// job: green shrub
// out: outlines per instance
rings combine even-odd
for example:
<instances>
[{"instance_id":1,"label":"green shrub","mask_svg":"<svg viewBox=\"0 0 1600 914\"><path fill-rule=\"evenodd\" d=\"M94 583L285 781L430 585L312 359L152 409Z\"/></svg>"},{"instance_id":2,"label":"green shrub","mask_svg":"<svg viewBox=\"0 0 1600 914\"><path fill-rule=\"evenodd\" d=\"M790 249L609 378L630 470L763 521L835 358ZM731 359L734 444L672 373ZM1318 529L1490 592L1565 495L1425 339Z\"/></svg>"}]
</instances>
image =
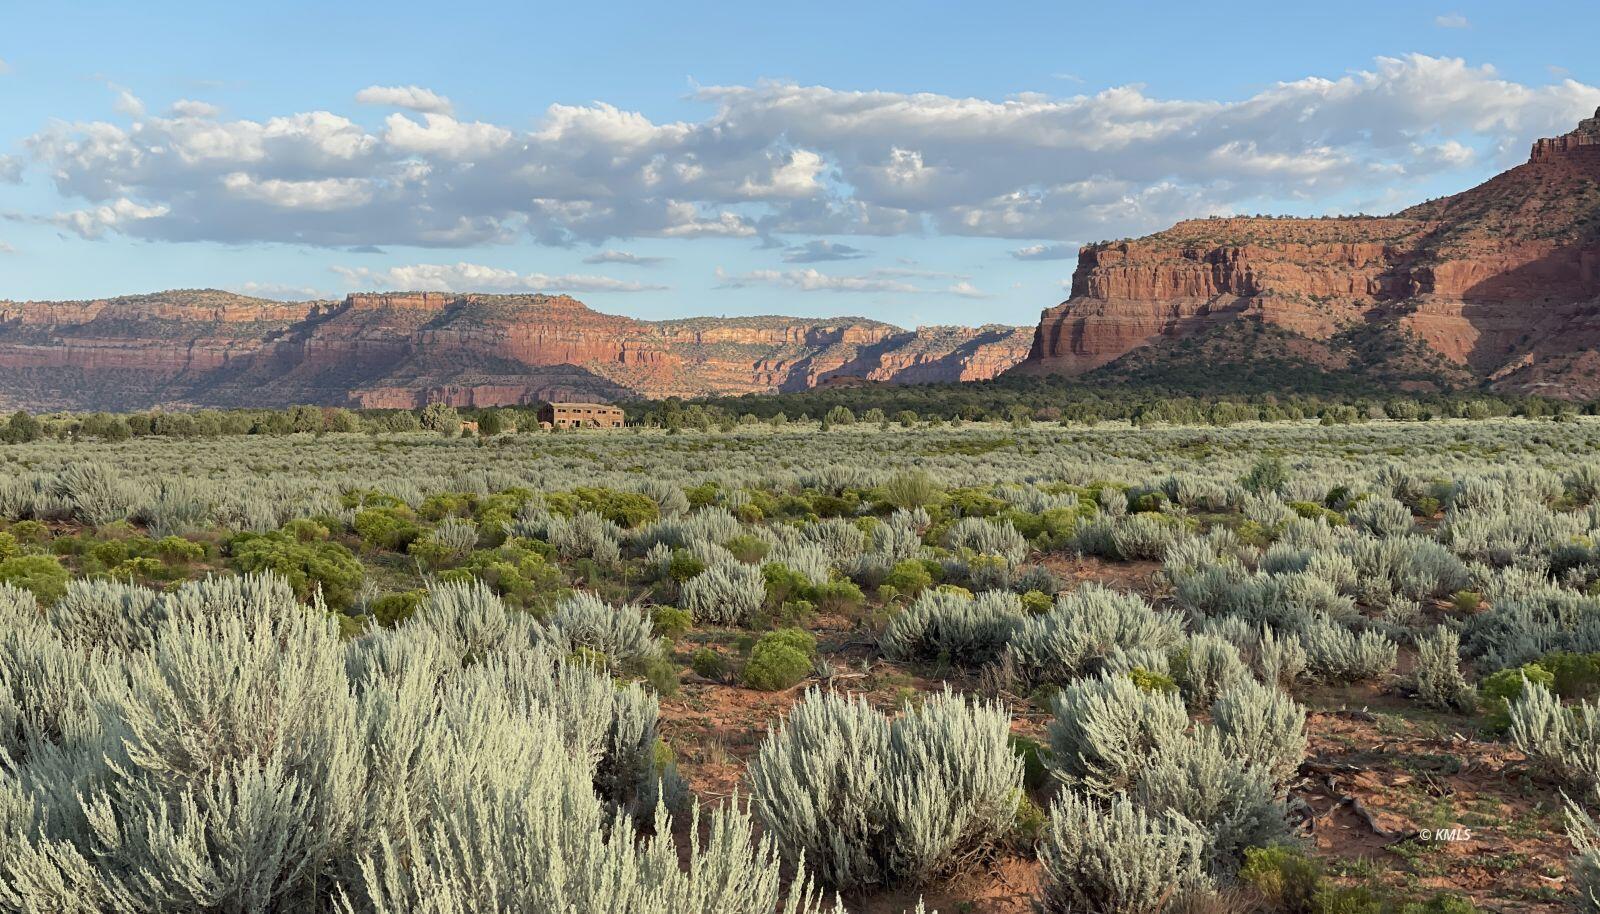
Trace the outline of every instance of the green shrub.
<instances>
[{"instance_id":1,"label":"green shrub","mask_svg":"<svg viewBox=\"0 0 1600 914\"><path fill-rule=\"evenodd\" d=\"M794 686L807 677L811 670L816 648L815 638L802 629L782 629L763 635L755 644L743 672L744 683L749 687L765 691L778 691Z\"/></svg>"},{"instance_id":2,"label":"green shrub","mask_svg":"<svg viewBox=\"0 0 1600 914\"><path fill-rule=\"evenodd\" d=\"M699 675L707 679L717 682L725 681L729 672L729 666L722 654L708 647L700 647L693 653L691 660L691 668Z\"/></svg>"},{"instance_id":3,"label":"green shrub","mask_svg":"<svg viewBox=\"0 0 1600 914\"><path fill-rule=\"evenodd\" d=\"M935 581L928 569L919 560L909 559L896 563L884 580L885 585L892 587L899 593L913 596L932 585Z\"/></svg>"},{"instance_id":4,"label":"green shrub","mask_svg":"<svg viewBox=\"0 0 1600 914\"><path fill-rule=\"evenodd\" d=\"M1309 911L1322 879L1321 867L1297 848L1277 844L1276 846L1247 848L1244 852L1244 862L1239 871L1239 882L1259 895L1267 910L1296 914L1302 914Z\"/></svg>"},{"instance_id":5,"label":"green shrub","mask_svg":"<svg viewBox=\"0 0 1600 914\"><path fill-rule=\"evenodd\" d=\"M667 574L673 581L681 584L697 576L706 570L705 563L688 551L681 549L673 552L668 563Z\"/></svg>"},{"instance_id":6,"label":"green shrub","mask_svg":"<svg viewBox=\"0 0 1600 914\"><path fill-rule=\"evenodd\" d=\"M511 606L543 615L563 592L561 572L550 557L550 547L537 541L513 537L495 548L474 551L459 567L439 574L439 580L458 581L480 579Z\"/></svg>"},{"instance_id":7,"label":"green shrub","mask_svg":"<svg viewBox=\"0 0 1600 914\"><path fill-rule=\"evenodd\" d=\"M31 592L40 600L47 603L56 601L64 594L70 577L68 571L55 556L41 555L18 555L0 561L0 584L9 584Z\"/></svg>"},{"instance_id":8,"label":"green shrub","mask_svg":"<svg viewBox=\"0 0 1600 914\"><path fill-rule=\"evenodd\" d=\"M1560 651L1545 655L1537 661L1539 666L1549 671L1553 677L1552 689L1563 698L1579 698L1593 696L1600 688L1600 653L1579 653Z\"/></svg>"},{"instance_id":9,"label":"green shrub","mask_svg":"<svg viewBox=\"0 0 1600 914\"><path fill-rule=\"evenodd\" d=\"M1500 670L1484 678L1479 685L1479 704L1487 719L1486 726L1492 731L1498 732L1506 730L1510 726L1509 704L1523 695L1525 681L1553 689L1556 677L1538 662L1526 664L1519 668Z\"/></svg>"},{"instance_id":10,"label":"green shrub","mask_svg":"<svg viewBox=\"0 0 1600 914\"><path fill-rule=\"evenodd\" d=\"M8 532L0 532L0 560L8 559L20 554L22 550L22 546L12 534Z\"/></svg>"},{"instance_id":11,"label":"green shrub","mask_svg":"<svg viewBox=\"0 0 1600 914\"><path fill-rule=\"evenodd\" d=\"M1177 693L1179 688L1170 675L1152 671L1139 667L1135 667L1129 671L1128 675L1139 688L1149 691L1164 693Z\"/></svg>"},{"instance_id":12,"label":"green shrub","mask_svg":"<svg viewBox=\"0 0 1600 914\"><path fill-rule=\"evenodd\" d=\"M659 636L675 640L683 637L692 627L692 616L688 611L669 606L654 606L651 611L651 615L654 632Z\"/></svg>"},{"instance_id":13,"label":"green shrub","mask_svg":"<svg viewBox=\"0 0 1600 914\"><path fill-rule=\"evenodd\" d=\"M421 605L425 595L425 591L416 590L383 594L367 605L368 612L377 623L385 627L392 627L410 618Z\"/></svg>"},{"instance_id":14,"label":"green shrub","mask_svg":"<svg viewBox=\"0 0 1600 914\"><path fill-rule=\"evenodd\" d=\"M281 576L301 599L309 599L319 588L327 608L340 611L351 605L363 578L363 567L346 546L333 542L303 543L287 532L281 530L266 534L248 533L240 534L228 542L235 567L246 573L271 571Z\"/></svg>"},{"instance_id":15,"label":"green shrub","mask_svg":"<svg viewBox=\"0 0 1600 914\"><path fill-rule=\"evenodd\" d=\"M424 535L427 531L414 520L410 510L402 506L397 508L370 508L357 512L352 523L353 528L366 546L403 552L410 544Z\"/></svg>"},{"instance_id":16,"label":"green shrub","mask_svg":"<svg viewBox=\"0 0 1600 914\"><path fill-rule=\"evenodd\" d=\"M168 562L185 563L203 560L206 554L206 548L201 544L176 536L167 536L155 542L155 553Z\"/></svg>"}]
</instances>

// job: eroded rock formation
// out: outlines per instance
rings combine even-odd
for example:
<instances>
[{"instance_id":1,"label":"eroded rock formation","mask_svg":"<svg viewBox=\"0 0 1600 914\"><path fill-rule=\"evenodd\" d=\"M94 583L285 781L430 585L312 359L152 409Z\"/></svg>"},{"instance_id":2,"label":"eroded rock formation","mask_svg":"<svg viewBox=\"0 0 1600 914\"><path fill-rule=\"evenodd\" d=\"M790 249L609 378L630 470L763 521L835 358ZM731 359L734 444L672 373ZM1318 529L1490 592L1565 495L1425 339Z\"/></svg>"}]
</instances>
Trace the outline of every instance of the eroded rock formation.
<instances>
[{"instance_id":1,"label":"eroded rock formation","mask_svg":"<svg viewBox=\"0 0 1600 914\"><path fill-rule=\"evenodd\" d=\"M503 405L549 399L616 399L801 390L838 376L899 383L985 379L1006 370L1027 354L1031 330L1009 327L904 329L865 319L808 320L780 317L695 319L649 322L599 313L566 296L427 293L353 294L341 301L284 303L202 289L83 302L0 302L0 407L124 409L154 406L340 404L370 407L410 407L437 400L461 406Z\"/></svg>"},{"instance_id":2,"label":"eroded rock formation","mask_svg":"<svg viewBox=\"0 0 1600 914\"><path fill-rule=\"evenodd\" d=\"M1081 250L1069 300L1044 311L1029 355L1018 372L1080 374L1106 365L1141 347L1188 338L1232 321L1254 321L1314 340L1326 340L1362 327L1400 336L1501 389L1575 398L1600 397L1600 237L1600 116L1599 111L1569 135L1536 141L1527 162L1463 193L1418 205L1389 217L1325 218L1219 218L1188 221L1142 239L1088 245Z\"/></svg>"}]
</instances>

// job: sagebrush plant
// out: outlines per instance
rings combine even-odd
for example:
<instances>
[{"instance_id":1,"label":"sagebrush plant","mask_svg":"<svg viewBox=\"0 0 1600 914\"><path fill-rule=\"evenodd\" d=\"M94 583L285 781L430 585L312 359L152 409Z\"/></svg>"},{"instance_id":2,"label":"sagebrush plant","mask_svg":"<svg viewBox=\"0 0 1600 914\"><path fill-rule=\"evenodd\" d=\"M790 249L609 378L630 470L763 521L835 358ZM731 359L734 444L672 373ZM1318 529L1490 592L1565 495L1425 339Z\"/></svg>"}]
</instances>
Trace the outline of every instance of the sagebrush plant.
<instances>
[{"instance_id":1,"label":"sagebrush plant","mask_svg":"<svg viewBox=\"0 0 1600 914\"><path fill-rule=\"evenodd\" d=\"M1470 711L1477 706L1476 691L1468 684L1460 669L1460 636L1453 630L1440 626L1431 635L1418 639L1416 665L1414 675L1418 697L1425 705L1446 710Z\"/></svg>"},{"instance_id":2,"label":"sagebrush plant","mask_svg":"<svg viewBox=\"0 0 1600 914\"><path fill-rule=\"evenodd\" d=\"M904 610L893 617L879 640L879 647L886 657L894 660L928 662L942 660L961 666L975 666L995 660L1024 619L1020 597L1011 593L988 591L974 595L930 590L922 593Z\"/></svg>"},{"instance_id":3,"label":"sagebrush plant","mask_svg":"<svg viewBox=\"0 0 1600 914\"><path fill-rule=\"evenodd\" d=\"M1183 624L1177 616L1155 610L1140 595L1118 592L1092 582L1058 598L1050 612L1024 619L1010 639L1008 653L1016 669L1031 683L1065 683L1073 679L1097 671L1107 660L1119 654L1130 656L1162 655L1180 640Z\"/></svg>"},{"instance_id":4,"label":"sagebrush plant","mask_svg":"<svg viewBox=\"0 0 1600 914\"><path fill-rule=\"evenodd\" d=\"M1045 837L1039 852L1046 879L1038 902L1041 910L1053 914L1075 914L1083 911L1152 914L1178 908L1187 894L1206 890L1211 882L1205 871L1204 835L1196 825L1175 812L1149 813L1123 796L1104 802L1065 790L1051 806Z\"/></svg>"},{"instance_id":5,"label":"sagebrush plant","mask_svg":"<svg viewBox=\"0 0 1600 914\"><path fill-rule=\"evenodd\" d=\"M790 859L806 859L824 883L843 890L898 881L922 882L946 871L969 852L1000 840L1012 825L1022 793L1023 763L1009 745L1009 716L997 705L972 702L948 692L931 695L925 703L892 720L869 707L860 699L813 691L793 707L782 723L763 741L749 767L754 812Z\"/></svg>"}]
</instances>

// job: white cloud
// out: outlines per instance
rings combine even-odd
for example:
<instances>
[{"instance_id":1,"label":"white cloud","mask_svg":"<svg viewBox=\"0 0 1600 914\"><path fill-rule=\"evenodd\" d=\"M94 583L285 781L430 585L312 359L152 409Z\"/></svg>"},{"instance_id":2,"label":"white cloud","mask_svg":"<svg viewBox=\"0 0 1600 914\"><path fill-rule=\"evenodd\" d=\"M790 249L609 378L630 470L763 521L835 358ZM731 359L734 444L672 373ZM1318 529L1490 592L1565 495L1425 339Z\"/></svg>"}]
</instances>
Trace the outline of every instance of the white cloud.
<instances>
[{"instance_id":1,"label":"white cloud","mask_svg":"<svg viewBox=\"0 0 1600 914\"><path fill-rule=\"evenodd\" d=\"M1076 259L1078 252L1078 246L1069 244L1040 243L1023 247L1010 252L1012 257L1018 260L1030 261L1049 260L1061 260Z\"/></svg>"},{"instance_id":2,"label":"white cloud","mask_svg":"<svg viewBox=\"0 0 1600 914\"><path fill-rule=\"evenodd\" d=\"M295 181L276 179L260 180L244 173L231 173L222 179L223 186L234 195L280 208L319 211L347 209L361 206L371 201L373 192L370 182L355 178L331 178L316 180Z\"/></svg>"},{"instance_id":3,"label":"white cloud","mask_svg":"<svg viewBox=\"0 0 1600 914\"><path fill-rule=\"evenodd\" d=\"M866 256L870 252L848 245L821 239L789 247L784 250L783 261L789 263L809 263L858 259Z\"/></svg>"},{"instance_id":4,"label":"white cloud","mask_svg":"<svg viewBox=\"0 0 1600 914\"><path fill-rule=\"evenodd\" d=\"M170 106L170 112L174 117L187 118L214 118L220 114L221 110L218 106L202 101L187 99L179 99Z\"/></svg>"},{"instance_id":5,"label":"white cloud","mask_svg":"<svg viewBox=\"0 0 1600 914\"><path fill-rule=\"evenodd\" d=\"M0 254L4 254L6 255L13 254L17 251L12 245L4 241L0 241Z\"/></svg>"},{"instance_id":6,"label":"white cloud","mask_svg":"<svg viewBox=\"0 0 1600 914\"><path fill-rule=\"evenodd\" d=\"M230 291L243 295L267 299L301 301L331 299L337 297L326 291L310 287L268 282L247 281L229 287Z\"/></svg>"},{"instance_id":7,"label":"white cloud","mask_svg":"<svg viewBox=\"0 0 1600 914\"><path fill-rule=\"evenodd\" d=\"M1464 29L1470 27L1470 22L1467 17L1459 13L1449 13L1436 16L1434 20L1436 26L1449 29Z\"/></svg>"},{"instance_id":8,"label":"white cloud","mask_svg":"<svg viewBox=\"0 0 1600 914\"><path fill-rule=\"evenodd\" d=\"M413 291L564 292L629 292L662 291L668 287L621 280L600 275L527 273L465 262L452 264L412 264L379 270L338 266L331 268L352 288Z\"/></svg>"},{"instance_id":9,"label":"white cloud","mask_svg":"<svg viewBox=\"0 0 1600 914\"><path fill-rule=\"evenodd\" d=\"M429 113L423 115L424 123L420 124L401 114L393 114L386 118L384 140L389 146L403 154L441 157L464 160L492 154L511 141L512 132L494 125L481 122L463 123L446 115Z\"/></svg>"},{"instance_id":10,"label":"white cloud","mask_svg":"<svg viewBox=\"0 0 1600 914\"><path fill-rule=\"evenodd\" d=\"M604 264L609 263L639 266L654 266L663 263L667 258L656 256L646 256L613 249L608 249L584 257L583 262L587 264Z\"/></svg>"},{"instance_id":11,"label":"white cloud","mask_svg":"<svg viewBox=\"0 0 1600 914\"><path fill-rule=\"evenodd\" d=\"M424 113L451 114L454 109L450 99L425 88L413 85L405 86L381 86L373 85L356 92L355 100L362 104L402 108Z\"/></svg>"},{"instance_id":12,"label":"white cloud","mask_svg":"<svg viewBox=\"0 0 1600 914\"><path fill-rule=\"evenodd\" d=\"M837 275L824 273L813 268L786 270L759 270L731 275L719 266L715 272L719 288L743 288L755 285L768 285L803 292L822 292L884 294L952 295L968 298L987 298L991 296L973 286L967 277L954 274L918 270L886 268L855 275ZM907 280L916 278L956 278L955 282L944 288L927 287Z\"/></svg>"},{"instance_id":13,"label":"white cloud","mask_svg":"<svg viewBox=\"0 0 1600 914\"><path fill-rule=\"evenodd\" d=\"M143 101L128 89L115 85L109 86L115 94L113 106L116 111L133 118L138 118L144 116L145 108Z\"/></svg>"},{"instance_id":14,"label":"white cloud","mask_svg":"<svg viewBox=\"0 0 1600 914\"><path fill-rule=\"evenodd\" d=\"M4 59L0 59L0 76L8 75L13 71L13 67Z\"/></svg>"},{"instance_id":15,"label":"white cloud","mask_svg":"<svg viewBox=\"0 0 1600 914\"><path fill-rule=\"evenodd\" d=\"M50 218L51 222L72 231L85 239L99 239L109 230L126 231L131 223L157 219L167 215L170 210L164 206L144 206L126 198L121 198L110 203L89 209L60 213Z\"/></svg>"},{"instance_id":16,"label":"white cloud","mask_svg":"<svg viewBox=\"0 0 1600 914\"><path fill-rule=\"evenodd\" d=\"M614 239L805 236L970 235L1012 238L1036 248L1041 240L1120 237L1160 229L1180 218L1272 208L1275 202L1331 209L1382 190L1404 201L1434 190L1440 171L1501 168L1520 160L1532 138L1563 132L1600 105L1600 89L1566 78L1543 85L1523 84L1459 59L1412 56L1378 59L1369 70L1276 83L1241 101L1154 98L1134 85L1064 98L1032 93L999 100L890 92L853 92L783 83L698 89L695 98L712 108L699 120L662 122L608 104L550 105L532 129L455 119L441 96L417 87L370 87L358 96L419 113L389 113L376 130L329 110L233 121L192 103L174 104L172 117L133 116L135 123L52 123L22 142L72 208L90 211L126 200L167 217L96 222L100 229L161 240L272 241L339 247L361 245L474 246L528 237L550 245L601 244Z\"/></svg>"}]
</instances>

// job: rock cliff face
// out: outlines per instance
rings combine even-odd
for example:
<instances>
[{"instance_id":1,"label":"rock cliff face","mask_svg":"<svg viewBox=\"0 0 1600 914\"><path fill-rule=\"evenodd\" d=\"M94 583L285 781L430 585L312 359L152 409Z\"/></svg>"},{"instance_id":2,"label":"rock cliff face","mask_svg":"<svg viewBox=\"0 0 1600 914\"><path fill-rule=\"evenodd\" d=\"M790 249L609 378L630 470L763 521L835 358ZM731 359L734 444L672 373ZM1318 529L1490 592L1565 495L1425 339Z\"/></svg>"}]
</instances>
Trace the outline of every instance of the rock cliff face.
<instances>
[{"instance_id":1,"label":"rock cliff face","mask_svg":"<svg viewBox=\"0 0 1600 914\"><path fill-rule=\"evenodd\" d=\"M1028 357L1017 372L1081 374L1109 364L1135 349L1193 337L1234 321L1251 321L1321 342L1364 328L1408 340L1500 389L1581 398L1600 396L1600 259L1600 115L1599 111L1569 135L1535 142L1528 162L1465 192L1379 218L1223 218L1188 221L1142 239L1088 245L1081 250L1069 300L1044 312Z\"/></svg>"},{"instance_id":2,"label":"rock cliff face","mask_svg":"<svg viewBox=\"0 0 1600 914\"><path fill-rule=\"evenodd\" d=\"M596 312L566 296L423 293L354 294L341 301L283 303L206 290L170 292L86 302L0 302L0 407L118 409L164 406L236 406L308 403L407 408L438 400L461 406L506 405L548 399L616 399L799 390L839 377L898 383L990 379L1024 358L1032 334L1026 327L904 329L864 319L809 320L778 317L698 319L646 322Z\"/></svg>"}]
</instances>

